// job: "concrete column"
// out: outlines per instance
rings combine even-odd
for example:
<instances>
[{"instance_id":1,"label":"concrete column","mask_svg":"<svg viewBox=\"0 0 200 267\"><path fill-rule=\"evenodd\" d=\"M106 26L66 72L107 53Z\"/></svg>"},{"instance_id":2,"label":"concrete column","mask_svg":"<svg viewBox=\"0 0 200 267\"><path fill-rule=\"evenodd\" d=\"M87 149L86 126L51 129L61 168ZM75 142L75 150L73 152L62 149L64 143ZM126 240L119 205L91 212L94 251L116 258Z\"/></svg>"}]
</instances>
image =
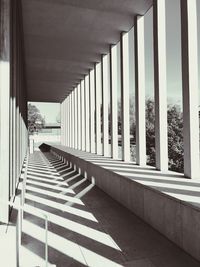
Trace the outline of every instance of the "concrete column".
<instances>
[{"instance_id":1,"label":"concrete column","mask_svg":"<svg viewBox=\"0 0 200 267\"><path fill-rule=\"evenodd\" d=\"M122 160L126 161L130 161L130 132L129 111L129 90L130 92L129 83L129 46L128 33L122 33L121 36L121 42L120 40L121 48L121 99L122 119Z\"/></svg>"},{"instance_id":2,"label":"concrete column","mask_svg":"<svg viewBox=\"0 0 200 267\"><path fill-rule=\"evenodd\" d=\"M65 101L63 101L62 106L62 122L63 126L62 133L63 131L62 136L62 140L63 138L62 143L64 146L65 144L65 109L64 104L65 106Z\"/></svg>"},{"instance_id":3,"label":"concrete column","mask_svg":"<svg viewBox=\"0 0 200 267\"><path fill-rule=\"evenodd\" d=\"M63 120L64 130L64 137L63 144L66 145L66 98L63 102L63 116L64 122Z\"/></svg>"},{"instance_id":4,"label":"concrete column","mask_svg":"<svg viewBox=\"0 0 200 267\"><path fill-rule=\"evenodd\" d=\"M72 128L71 126L72 130L72 148L75 148L74 144L75 146L74 139L74 89L71 94L72 94L71 108L72 110Z\"/></svg>"},{"instance_id":5,"label":"concrete column","mask_svg":"<svg viewBox=\"0 0 200 267\"><path fill-rule=\"evenodd\" d=\"M90 120L89 111L90 113L90 94L89 96L90 91L89 84L90 86L89 81L89 76L88 74L85 78L85 109L86 115L85 113L86 121L86 130L85 139L86 151L89 152L90 150Z\"/></svg>"},{"instance_id":6,"label":"concrete column","mask_svg":"<svg viewBox=\"0 0 200 267\"><path fill-rule=\"evenodd\" d=\"M118 70L119 70L117 66L118 61L117 54L117 46L115 45L116 46L112 46L110 50L110 75L111 73L110 82L111 92L110 96L111 112L111 156L113 159L117 159L118 157L118 113L117 98L118 86L120 85L120 81L118 81L120 74Z\"/></svg>"},{"instance_id":7,"label":"concrete column","mask_svg":"<svg viewBox=\"0 0 200 267\"><path fill-rule=\"evenodd\" d=\"M99 63L95 65L95 89L96 89L95 93L95 97L96 115L96 153L98 154L102 154L101 134L101 95L102 87L101 70L101 63Z\"/></svg>"},{"instance_id":8,"label":"concrete column","mask_svg":"<svg viewBox=\"0 0 200 267\"><path fill-rule=\"evenodd\" d=\"M197 4L196 0L181 0L181 32L182 36L181 40L182 46L182 75L183 97L183 119L184 123L183 127L184 145L184 173L186 177L194 179L199 178L199 117L198 102L199 98L198 91L198 56L197 33Z\"/></svg>"},{"instance_id":9,"label":"concrete column","mask_svg":"<svg viewBox=\"0 0 200 267\"><path fill-rule=\"evenodd\" d=\"M73 108L73 142L74 146L73 146L76 150L76 132L75 134L76 128L76 116L75 101L76 96L75 93L75 87L73 90L73 100L72 104Z\"/></svg>"},{"instance_id":10,"label":"concrete column","mask_svg":"<svg viewBox=\"0 0 200 267\"><path fill-rule=\"evenodd\" d=\"M69 99L69 109L70 117L69 126L70 124L69 135L70 142L69 146L72 147L72 112L71 103L72 99L72 95L70 92Z\"/></svg>"},{"instance_id":11,"label":"concrete column","mask_svg":"<svg viewBox=\"0 0 200 267\"><path fill-rule=\"evenodd\" d=\"M68 147L70 147L70 96L69 95L67 96L68 100Z\"/></svg>"},{"instance_id":12,"label":"concrete column","mask_svg":"<svg viewBox=\"0 0 200 267\"><path fill-rule=\"evenodd\" d=\"M156 158L156 169L163 171L168 171L168 149L167 126L167 110L166 81L166 30L165 19L166 15L165 0L154 0L153 5L153 21L154 55L154 69L155 99L155 136Z\"/></svg>"},{"instance_id":13,"label":"concrete column","mask_svg":"<svg viewBox=\"0 0 200 267\"><path fill-rule=\"evenodd\" d=\"M66 115L65 114L66 118L66 131L65 129L66 133L65 135L66 135L65 139L66 137L66 144L64 145L68 146L68 100L66 96L65 101L66 102L65 105L66 105L65 109Z\"/></svg>"},{"instance_id":14,"label":"concrete column","mask_svg":"<svg viewBox=\"0 0 200 267\"><path fill-rule=\"evenodd\" d=\"M63 130L64 132L63 125L63 101L60 105L61 111L61 143L63 146Z\"/></svg>"},{"instance_id":15,"label":"concrete column","mask_svg":"<svg viewBox=\"0 0 200 267\"><path fill-rule=\"evenodd\" d=\"M80 87L79 98L79 102L80 106L79 104L80 109L79 107L80 117L80 124L79 133L80 137L79 135L80 140L79 147L80 145L80 150L82 150L82 102L81 98L82 94L81 90L82 86L81 88L81 82L80 80L79 87L80 85L79 89Z\"/></svg>"},{"instance_id":16,"label":"concrete column","mask_svg":"<svg viewBox=\"0 0 200 267\"><path fill-rule=\"evenodd\" d=\"M145 113L145 61L144 38L144 17L142 16L138 16L135 18L134 29L135 52L135 103L136 125L136 164L139 164L141 166L145 166L146 164L146 136Z\"/></svg>"},{"instance_id":17,"label":"concrete column","mask_svg":"<svg viewBox=\"0 0 200 267\"><path fill-rule=\"evenodd\" d=\"M102 56L102 106L103 114L102 118L103 128L103 150L102 154L107 157L109 156L109 136L108 132L109 128L108 119L108 94L110 90L110 60L109 55L106 55Z\"/></svg>"},{"instance_id":18,"label":"concrete column","mask_svg":"<svg viewBox=\"0 0 200 267\"><path fill-rule=\"evenodd\" d=\"M95 84L94 73L94 69L90 71L90 151L91 153L95 153Z\"/></svg>"},{"instance_id":19,"label":"concrete column","mask_svg":"<svg viewBox=\"0 0 200 267\"><path fill-rule=\"evenodd\" d=\"M70 121L69 116L69 95L67 95L67 146L69 146L69 119Z\"/></svg>"},{"instance_id":20,"label":"concrete column","mask_svg":"<svg viewBox=\"0 0 200 267\"><path fill-rule=\"evenodd\" d=\"M75 141L74 146L76 150L78 148L77 141L77 135L78 137L77 128L77 86L74 90L74 139Z\"/></svg>"},{"instance_id":21,"label":"concrete column","mask_svg":"<svg viewBox=\"0 0 200 267\"><path fill-rule=\"evenodd\" d=\"M81 82L81 124L82 134L81 147L82 151L85 151L85 82L83 79Z\"/></svg>"},{"instance_id":22,"label":"concrete column","mask_svg":"<svg viewBox=\"0 0 200 267\"><path fill-rule=\"evenodd\" d=\"M9 169L9 160L10 156L9 154L9 150L10 130L9 132L10 108L9 106L10 102L10 0L0 0L0 13L1 11L0 18L0 202L0 222L7 223L8 221L9 208L8 204L6 204L9 199L9 174L10 176Z\"/></svg>"},{"instance_id":23,"label":"concrete column","mask_svg":"<svg viewBox=\"0 0 200 267\"><path fill-rule=\"evenodd\" d=\"M77 126L78 138L77 142L78 140L78 148L80 151L81 147L81 139L82 141L81 132L81 104L80 97L81 93L80 88L81 90L80 85L80 83L77 87L77 118L78 122Z\"/></svg>"},{"instance_id":24,"label":"concrete column","mask_svg":"<svg viewBox=\"0 0 200 267\"><path fill-rule=\"evenodd\" d=\"M66 96L65 103L65 145L68 146L68 100Z\"/></svg>"},{"instance_id":25,"label":"concrete column","mask_svg":"<svg viewBox=\"0 0 200 267\"><path fill-rule=\"evenodd\" d=\"M70 99L68 94L67 98L68 104L68 109L67 110L68 114L67 112L68 116L68 127L67 125L68 129L67 131L68 137L68 143L67 145L69 148L70 144Z\"/></svg>"},{"instance_id":26,"label":"concrete column","mask_svg":"<svg viewBox=\"0 0 200 267\"><path fill-rule=\"evenodd\" d=\"M65 122L64 113L64 100L62 103L62 145L66 144L65 143L64 141L65 137L64 138L65 134L65 129L64 120Z\"/></svg>"}]
</instances>

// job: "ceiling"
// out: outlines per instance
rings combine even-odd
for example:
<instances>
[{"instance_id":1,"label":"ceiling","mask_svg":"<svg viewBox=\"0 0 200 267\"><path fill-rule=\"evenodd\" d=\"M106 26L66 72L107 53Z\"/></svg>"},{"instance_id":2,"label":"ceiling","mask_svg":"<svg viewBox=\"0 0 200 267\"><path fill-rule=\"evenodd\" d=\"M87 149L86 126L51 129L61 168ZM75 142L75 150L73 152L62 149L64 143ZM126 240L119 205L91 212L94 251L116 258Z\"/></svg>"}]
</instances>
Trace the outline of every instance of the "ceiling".
<instances>
[{"instance_id":1,"label":"ceiling","mask_svg":"<svg viewBox=\"0 0 200 267\"><path fill-rule=\"evenodd\" d=\"M99 62L102 54L108 54L110 44L115 44L120 40L120 31L128 31L133 25L133 19L136 14L142 15L145 14L152 4L152 0L22 0L23 29L24 31L25 53L27 87L28 101L61 102L66 96L93 67L95 62Z\"/></svg>"}]
</instances>

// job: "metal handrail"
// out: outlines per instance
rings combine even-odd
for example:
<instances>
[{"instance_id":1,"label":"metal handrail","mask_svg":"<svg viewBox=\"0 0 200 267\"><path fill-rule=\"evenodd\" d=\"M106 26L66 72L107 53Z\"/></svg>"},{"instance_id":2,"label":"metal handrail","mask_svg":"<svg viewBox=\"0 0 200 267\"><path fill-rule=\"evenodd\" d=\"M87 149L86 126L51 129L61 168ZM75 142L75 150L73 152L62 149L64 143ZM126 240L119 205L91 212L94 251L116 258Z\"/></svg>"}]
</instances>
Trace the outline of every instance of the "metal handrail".
<instances>
[{"instance_id":1,"label":"metal handrail","mask_svg":"<svg viewBox=\"0 0 200 267\"><path fill-rule=\"evenodd\" d=\"M16 225L16 247L17 251L16 255L17 259L17 266L19 266L19 249L21 246L21 238L22 230L23 212L26 211L27 211L27 207L23 207L25 206L15 204L14 202L8 201L7 202L0 200L1 203L7 205L8 205L12 208L14 208L18 210ZM48 267L48 221L49 221L48 217L48 213L38 211L36 212L42 216L45 222L45 266Z\"/></svg>"},{"instance_id":2,"label":"metal handrail","mask_svg":"<svg viewBox=\"0 0 200 267\"><path fill-rule=\"evenodd\" d=\"M22 196L21 203L23 208L21 213L24 211L25 196L26 184L27 178L28 166L30 153L30 149L28 148L27 152L26 165L24 175L22 190ZM48 267L48 216L47 214L43 212L39 213L44 217L45 223L45 266ZM22 221L21 223L21 228L22 226ZM23 216L22 214L22 218L23 220Z\"/></svg>"},{"instance_id":3,"label":"metal handrail","mask_svg":"<svg viewBox=\"0 0 200 267\"><path fill-rule=\"evenodd\" d=\"M21 246L22 225L23 219L23 212L27 210L27 209L25 206L24 208L25 198L26 184L28 168L29 156L29 149L27 155L26 159L26 163L23 181L22 186L22 191L20 201L20 205L15 204L13 201L6 201L8 202L2 201L0 198L0 202L5 205L9 205L11 207L9 208L14 208L18 210L16 225L16 254L17 260L16 258L17 264L18 267L19 267L19 249ZM39 213L43 218L45 222L45 267L48 267L48 220L48 213L44 212L41 212L37 211L38 215Z\"/></svg>"}]
</instances>

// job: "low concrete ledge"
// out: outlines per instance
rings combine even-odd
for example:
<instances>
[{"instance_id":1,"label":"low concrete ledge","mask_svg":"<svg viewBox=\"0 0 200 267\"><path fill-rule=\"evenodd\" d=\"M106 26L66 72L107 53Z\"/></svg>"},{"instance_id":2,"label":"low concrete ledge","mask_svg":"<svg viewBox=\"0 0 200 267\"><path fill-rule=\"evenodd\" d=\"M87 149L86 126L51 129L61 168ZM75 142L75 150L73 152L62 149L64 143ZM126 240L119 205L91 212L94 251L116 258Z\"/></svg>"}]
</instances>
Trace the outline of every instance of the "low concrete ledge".
<instances>
[{"instance_id":1,"label":"low concrete ledge","mask_svg":"<svg viewBox=\"0 0 200 267\"><path fill-rule=\"evenodd\" d=\"M151 167L142 168L132 163L126 163L119 160L114 160L93 154L72 149L65 146L55 146L50 144L45 147L48 150L61 156L81 171L81 173L90 180L94 177L96 185L113 198L129 209L161 233L195 258L200 261L200 180L192 180L184 179L183 175L172 172L168 172L164 174Z\"/></svg>"}]
</instances>

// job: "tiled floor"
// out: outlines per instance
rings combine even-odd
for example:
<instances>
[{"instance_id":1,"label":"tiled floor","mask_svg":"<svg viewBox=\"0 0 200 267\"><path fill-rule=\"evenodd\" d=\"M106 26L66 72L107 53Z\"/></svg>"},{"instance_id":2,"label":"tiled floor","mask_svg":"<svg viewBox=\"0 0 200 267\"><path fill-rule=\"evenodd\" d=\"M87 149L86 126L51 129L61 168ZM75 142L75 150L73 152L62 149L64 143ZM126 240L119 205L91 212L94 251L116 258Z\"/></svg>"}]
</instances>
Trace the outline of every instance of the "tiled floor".
<instances>
[{"instance_id":1,"label":"tiled floor","mask_svg":"<svg viewBox=\"0 0 200 267\"><path fill-rule=\"evenodd\" d=\"M83 177L76 171L62 163L52 155L48 153L35 152L30 158L27 177L25 209L23 225L22 247L21 254L21 267L36 266L44 266L45 250L45 229L44 216L48 216L49 223L48 224L49 229L47 238L49 247L48 256L49 266L54 264L59 267L76 266L107 267L123 266L132 267L199 267L200 263L196 261L164 237L92 184Z\"/></svg>"}]
</instances>

